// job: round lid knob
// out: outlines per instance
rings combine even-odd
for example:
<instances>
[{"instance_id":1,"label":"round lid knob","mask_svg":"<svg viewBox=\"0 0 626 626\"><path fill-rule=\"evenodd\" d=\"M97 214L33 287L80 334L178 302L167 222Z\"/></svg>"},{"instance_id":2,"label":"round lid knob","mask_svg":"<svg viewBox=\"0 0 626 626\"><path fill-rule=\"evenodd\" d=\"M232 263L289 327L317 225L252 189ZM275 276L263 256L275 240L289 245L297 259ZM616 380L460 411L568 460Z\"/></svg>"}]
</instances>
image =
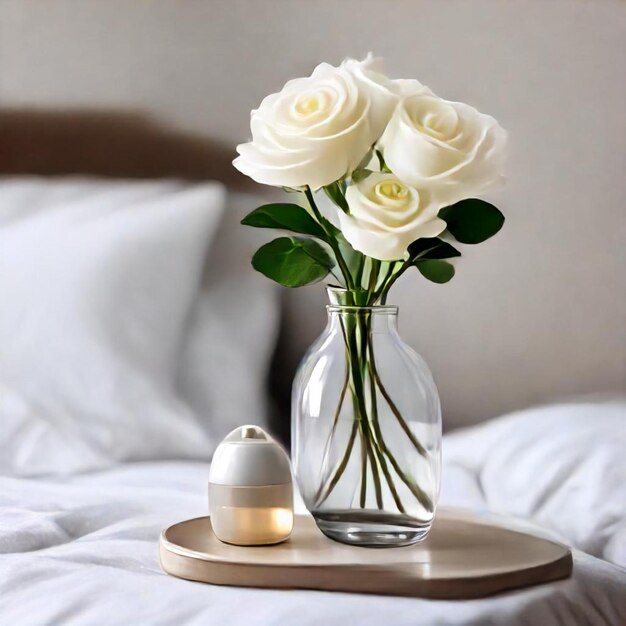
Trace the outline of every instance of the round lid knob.
<instances>
[{"instance_id":1,"label":"round lid knob","mask_svg":"<svg viewBox=\"0 0 626 626\"><path fill-rule=\"evenodd\" d=\"M291 483L291 473L289 460L285 451L271 436L258 426L250 425L244 425L232 431L218 446L214 454L209 474L209 481L214 484L237 486L257 486Z\"/></svg>"},{"instance_id":2,"label":"round lid knob","mask_svg":"<svg viewBox=\"0 0 626 626\"><path fill-rule=\"evenodd\" d=\"M237 435L239 435L242 440L252 439L263 440L267 439L266 435L264 431L258 427L254 426L246 426L241 427L230 433L230 435L225 439L229 441L233 440L237 440ZM231 435L234 438L230 439Z\"/></svg>"}]
</instances>

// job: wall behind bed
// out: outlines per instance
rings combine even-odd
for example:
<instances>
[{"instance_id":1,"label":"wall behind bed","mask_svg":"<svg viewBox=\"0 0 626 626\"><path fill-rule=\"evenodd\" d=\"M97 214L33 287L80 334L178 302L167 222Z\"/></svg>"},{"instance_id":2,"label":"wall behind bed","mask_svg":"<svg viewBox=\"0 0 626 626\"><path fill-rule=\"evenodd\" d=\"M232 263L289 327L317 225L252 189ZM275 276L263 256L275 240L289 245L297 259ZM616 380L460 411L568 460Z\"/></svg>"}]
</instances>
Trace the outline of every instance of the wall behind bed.
<instances>
[{"instance_id":1,"label":"wall behind bed","mask_svg":"<svg viewBox=\"0 0 626 626\"><path fill-rule=\"evenodd\" d=\"M120 0L0 0L0 143L0 168L5 172L65 173L78 172L112 175L218 177L237 187L243 183L228 167L233 145L247 138L249 110L289 78L307 73L320 60L337 62L347 55L363 55L370 50L384 57L392 74L417 77L446 98L464 100L495 116L510 133L509 185L493 197L508 216L503 233L476 251L469 249L452 283L440 287L411 276L399 284L394 300L401 305L401 331L431 364L440 389L448 426L473 422L532 403L589 392L626 390L626 310L625 113L626 3L616 0L473 0L315 0L136 1ZM324 323L323 294L315 287L286 294L287 322L279 355L282 367L278 382L287 389L295 362Z\"/></svg>"}]
</instances>

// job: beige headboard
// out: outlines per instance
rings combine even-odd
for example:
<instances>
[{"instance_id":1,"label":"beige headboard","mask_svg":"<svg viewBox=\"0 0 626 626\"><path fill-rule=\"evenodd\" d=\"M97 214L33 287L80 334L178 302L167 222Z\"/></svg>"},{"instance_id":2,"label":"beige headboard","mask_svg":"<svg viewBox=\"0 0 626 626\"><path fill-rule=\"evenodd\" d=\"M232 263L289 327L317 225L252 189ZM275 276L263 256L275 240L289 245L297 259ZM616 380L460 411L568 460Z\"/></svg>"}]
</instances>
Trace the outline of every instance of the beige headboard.
<instances>
[{"instance_id":1,"label":"beige headboard","mask_svg":"<svg viewBox=\"0 0 626 626\"><path fill-rule=\"evenodd\" d=\"M320 59L336 62L346 55L360 56L370 50L385 57L392 74L417 77L447 98L464 100L495 116L510 132L509 182L496 198L508 217L504 230L492 242L467 252L452 283L439 287L411 275L398 286L394 299L401 305L401 331L431 365L440 389L447 425L470 423L529 404L587 392L626 390L626 185L625 114L626 4L620 0L205 0L0 0L0 170L52 174L83 172L114 176L179 176L222 179L235 186L243 184L229 166L233 145L247 138L249 110L289 78L307 73ZM287 294L288 321L283 338L285 377L323 322L323 295L318 287Z\"/></svg>"}]
</instances>

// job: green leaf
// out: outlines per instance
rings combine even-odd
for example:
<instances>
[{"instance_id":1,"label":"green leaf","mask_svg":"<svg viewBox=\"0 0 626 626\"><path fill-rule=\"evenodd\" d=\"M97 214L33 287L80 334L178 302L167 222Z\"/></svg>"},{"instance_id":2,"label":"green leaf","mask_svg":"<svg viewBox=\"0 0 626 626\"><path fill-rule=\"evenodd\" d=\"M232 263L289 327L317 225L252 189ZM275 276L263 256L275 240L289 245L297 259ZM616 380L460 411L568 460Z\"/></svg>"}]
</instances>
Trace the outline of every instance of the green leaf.
<instances>
[{"instance_id":1,"label":"green leaf","mask_svg":"<svg viewBox=\"0 0 626 626\"><path fill-rule=\"evenodd\" d=\"M363 254L352 247L350 243L346 240L342 232L327 219L322 216L321 222L329 235L335 239L339 247L339 249L345 261L352 276L356 275L357 269L362 262Z\"/></svg>"},{"instance_id":2,"label":"green leaf","mask_svg":"<svg viewBox=\"0 0 626 626\"><path fill-rule=\"evenodd\" d=\"M349 213L349 208L344 196L342 187L339 182L335 182L322 188L324 189L324 191L334 204L335 204L342 210L346 213Z\"/></svg>"},{"instance_id":3,"label":"green leaf","mask_svg":"<svg viewBox=\"0 0 626 626\"><path fill-rule=\"evenodd\" d=\"M454 267L446 261L434 259L426 259L424 260L418 260L415 265L422 275L430 281L441 284L451 280L455 273Z\"/></svg>"},{"instance_id":4,"label":"green leaf","mask_svg":"<svg viewBox=\"0 0 626 626\"><path fill-rule=\"evenodd\" d=\"M246 216L241 222L242 224L259 228L273 228L286 230L302 234L310 235L326 241L326 236L324 230L306 210L299 205L290 203L273 203L264 205L256 209Z\"/></svg>"},{"instance_id":5,"label":"green leaf","mask_svg":"<svg viewBox=\"0 0 626 626\"><path fill-rule=\"evenodd\" d=\"M334 263L324 248L314 240L294 237L282 237L269 242L257 250L252 259L252 266L258 271L273 280L286 287L297 287L317 282L325 277L333 267Z\"/></svg>"},{"instance_id":6,"label":"green leaf","mask_svg":"<svg viewBox=\"0 0 626 626\"><path fill-rule=\"evenodd\" d=\"M356 170L366 169L372 159L373 151L373 147L366 152L366 153L355 169Z\"/></svg>"},{"instance_id":7,"label":"green leaf","mask_svg":"<svg viewBox=\"0 0 626 626\"><path fill-rule=\"evenodd\" d=\"M477 199L466 199L444 208L439 211L438 216L446 222L448 231L461 243L470 244L480 243L493 236L501 229L505 219L502 213L494 206L487 202Z\"/></svg>"},{"instance_id":8,"label":"green leaf","mask_svg":"<svg viewBox=\"0 0 626 626\"><path fill-rule=\"evenodd\" d=\"M342 232L331 225L334 230L329 231L335 236L341 253L345 261L352 276L356 276L357 270L358 268L363 262L364 255L360 252L354 249L350 243L345 238Z\"/></svg>"},{"instance_id":9,"label":"green leaf","mask_svg":"<svg viewBox=\"0 0 626 626\"><path fill-rule=\"evenodd\" d=\"M390 168L386 165L382 152L380 150L376 150L376 155L378 159L379 163L380 171L383 172L387 173L391 173L391 172Z\"/></svg>"},{"instance_id":10,"label":"green leaf","mask_svg":"<svg viewBox=\"0 0 626 626\"><path fill-rule=\"evenodd\" d=\"M461 253L449 243L438 238L421 238L409 245L408 250L410 259L414 262L418 259L443 259L461 256Z\"/></svg>"},{"instance_id":11,"label":"green leaf","mask_svg":"<svg viewBox=\"0 0 626 626\"><path fill-rule=\"evenodd\" d=\"M362 169L357 169L352 173L351 178L353 183L357 184L366 178L374 172L370 169L364 168L360 168Z\"/></svg>"}]
</instances>

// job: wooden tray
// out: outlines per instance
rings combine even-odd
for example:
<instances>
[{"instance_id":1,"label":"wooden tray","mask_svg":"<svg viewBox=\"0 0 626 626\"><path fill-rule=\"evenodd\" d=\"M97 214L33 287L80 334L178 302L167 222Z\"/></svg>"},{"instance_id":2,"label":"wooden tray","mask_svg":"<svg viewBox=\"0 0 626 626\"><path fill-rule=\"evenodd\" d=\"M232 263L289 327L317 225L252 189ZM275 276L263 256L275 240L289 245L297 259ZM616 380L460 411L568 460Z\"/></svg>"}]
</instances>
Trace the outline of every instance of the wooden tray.
<instances>
[{"instance_id":1,"label":"wooden tray","mask_svg":"<svg viewBox=\"0 0 626 626\"><path fill-rule=\"evenodd\" d=\"M431 533L423 542L409 548L371 549L343 545L326 538L309 516L297 516L293 534L287 542L273 546L241 547L224 544L214 536L208 516L187 520L165 529L160 536L160 560L162 569L167 573L181 578L213 584L273 588L296 588L448 599L465 599L481 597L503 591L565 578L572 573L572 555L564 545L488 522L467 513L442 510L438 514Z\"/></svg>"}]
</instances>

